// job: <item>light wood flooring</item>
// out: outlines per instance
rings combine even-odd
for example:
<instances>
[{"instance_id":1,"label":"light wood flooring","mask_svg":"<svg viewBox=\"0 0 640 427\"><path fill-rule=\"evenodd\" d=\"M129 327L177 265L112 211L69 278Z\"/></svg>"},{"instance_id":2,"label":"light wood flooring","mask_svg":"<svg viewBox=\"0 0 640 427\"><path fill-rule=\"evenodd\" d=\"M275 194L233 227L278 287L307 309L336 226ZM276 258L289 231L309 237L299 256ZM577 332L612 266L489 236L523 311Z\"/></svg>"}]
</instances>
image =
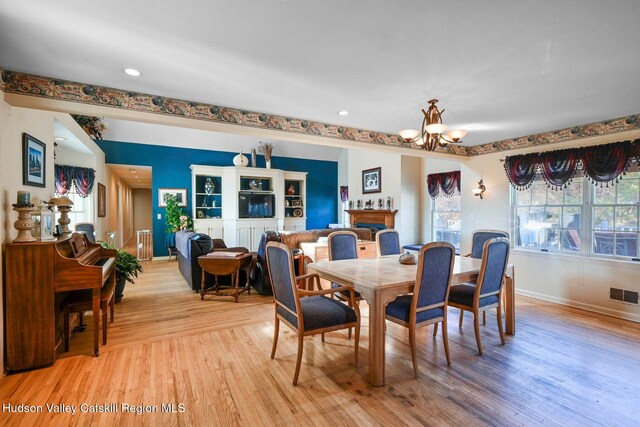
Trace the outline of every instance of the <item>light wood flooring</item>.
<instances>
[{"instance_id":1,"label":"light wood flooring","mask_svg":"<svg viewBox=\"0 0 640 427\"><path fill-rule=\"evenodd\" d=\"M387 387L375 388L367 384L368 319L364 317L359 368L353 367L353 340L347 340L346 331L328 334L324 345L318 337L307 338L298 387L291 386L295 363L296 337L283 325L275 360L269 359L273 330L273 305L270 297L243 294L236 305L230 298L208 297L203 301L187 287L174 261L145 262L145 271L135 285L128 284L123 301L116 306L116 322L110 325L108 345L101 347L100 358L91 357L91 329L72 335L71 352L64 355L51 367L0 378L0 404L43 405L43 413L20 414L0 412L0 426L92 425L199 425L203 426L230 425L383 425L388 426L411 425L591 425L624 426L638 425L640 417L640 325L574 309L524 298L517 299L517 336L507 336L506 346L500 345L494 316L489 315L482 330L485 355L478 357L471 318L467 314L462 331L457 328L457 310L451 309L449 331L453 366L447 367L439 336L434 340L431 327L420 330L417 339L421 379L414 379L406 328L387 323ZM117 404L118 413L83 413L75 415L48 413L44 403L74 405ZM134 414L121 412L123 404L139 405L184 404L184 412Z\"/></svg>"}]
</instances>

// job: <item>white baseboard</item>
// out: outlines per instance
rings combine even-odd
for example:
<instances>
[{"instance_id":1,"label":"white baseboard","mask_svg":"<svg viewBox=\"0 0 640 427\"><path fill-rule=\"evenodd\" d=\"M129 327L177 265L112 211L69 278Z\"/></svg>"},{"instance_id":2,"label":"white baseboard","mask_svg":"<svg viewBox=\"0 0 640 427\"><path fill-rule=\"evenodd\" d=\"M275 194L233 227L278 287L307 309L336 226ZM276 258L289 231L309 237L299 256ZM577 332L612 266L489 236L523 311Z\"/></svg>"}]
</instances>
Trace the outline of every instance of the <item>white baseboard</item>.
<instances>
[{"instance_id":1,"label":"white baseboard","mask_svg":"<svg viewBox=\"0 0 640 427\"><path fill-rule=\"evenodd\" d=\"M557 297L547 295L525 290L519 289L516 294L541 300L554 303L573 307L588 311L593 312L640 323L640 314L630 313L594 305L584 303Z\"/></svg>"},{"instance_id":2,"label":"white baseboard","mask_svg":"<svg viewBox=\"0 0 640 427\"><path fill-rule=\"evenodd\" d=\"M152 259L152 261L167 260L171 259L170 258L169 256L154 256ZM177 258L174 256L171 258L175 260Z\"/></svg>"}]
</instances>

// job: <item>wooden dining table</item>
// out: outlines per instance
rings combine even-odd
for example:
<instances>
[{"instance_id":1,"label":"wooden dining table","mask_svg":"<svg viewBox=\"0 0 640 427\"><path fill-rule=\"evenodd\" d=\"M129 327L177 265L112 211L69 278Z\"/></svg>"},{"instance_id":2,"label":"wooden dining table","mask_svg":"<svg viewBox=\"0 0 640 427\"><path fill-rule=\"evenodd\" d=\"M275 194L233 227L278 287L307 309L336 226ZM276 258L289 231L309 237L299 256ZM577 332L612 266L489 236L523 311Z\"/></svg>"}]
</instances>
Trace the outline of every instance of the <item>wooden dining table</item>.
<instances>
[{"instance_id":1,"label":"wooden dining table","mask_svg":"<svg viewBox=\"0 0 640 427\"><path fill-rule=\"evenodd\" d=\"M309 264L307 268L310 273L317 273L320 277L329 281L352 286L359 292L369 305L369 382L375 386L385 386L385 323L386 305L400 295L411 293L415 283L417 266L400 264L398 260L398 254L370 259L358 259L334 261L323 261ZM478 276L481 264L481 259L456 256L453 272L452 285L475 281ZM513 265L509 264L506 273L505 290L506 334L515 335L515 273Z\"/></svg>"}]
</instances>

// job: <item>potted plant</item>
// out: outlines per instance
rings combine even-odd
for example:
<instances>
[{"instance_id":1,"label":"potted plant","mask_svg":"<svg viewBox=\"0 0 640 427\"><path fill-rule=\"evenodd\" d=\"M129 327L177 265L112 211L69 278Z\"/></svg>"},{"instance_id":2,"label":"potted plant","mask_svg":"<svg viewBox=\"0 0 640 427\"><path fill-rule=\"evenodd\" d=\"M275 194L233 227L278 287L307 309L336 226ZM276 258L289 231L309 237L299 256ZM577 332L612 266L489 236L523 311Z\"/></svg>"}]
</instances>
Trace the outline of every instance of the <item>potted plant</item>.
<instances>
[{"instance_id":1,"label":"potted plant","mask_svg":"<svg viewBox=\"0 0 640 427\"><path fill-rule=\"evenodd\" d=\"M191 217L187 215L185 215L176 198L174 195L167 195L166 198L165 217L166 225L165 234L166 232L165 241L165 245L169 251L170 256L175 249L175 233L180 230L193 229L193 221Z\"/></svg>"},{"instance_id":2,"label":"potted plant","mask_svg":"<svg viewBox=\"0 0 640 427\"><path fill-rule=\"evenodd\" d=\"M126 282L135 283L133 278L137 278L139 273L143 272L143 268L138 258L134 255L121 248L117 249L113 246L103 241L98 242L104 247L108 249L115 249L118 255L116 261L116 275L115 302L118 303L122 298Z\"/></svg>"}]
</instances>

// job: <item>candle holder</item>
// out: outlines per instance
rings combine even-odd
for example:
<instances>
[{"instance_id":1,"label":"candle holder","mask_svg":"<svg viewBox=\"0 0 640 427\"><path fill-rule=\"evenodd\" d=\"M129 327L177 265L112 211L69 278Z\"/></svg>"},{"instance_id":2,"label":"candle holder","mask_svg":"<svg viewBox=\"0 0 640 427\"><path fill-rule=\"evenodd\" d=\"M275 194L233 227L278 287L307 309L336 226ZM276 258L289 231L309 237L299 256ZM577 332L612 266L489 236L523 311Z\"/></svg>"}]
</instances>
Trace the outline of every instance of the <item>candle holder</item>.
<instances>
[{"instance_id":1,"label":"candle holder","mask_svg":"<svg viewBox=\"0 0 640 427\"><path fill-rule=\"evenodd\" d=\"M13 241L14 243L27 242L32 242L37 240L32 236L31 231L33 229L34 225L31 214L34 210L34 206L28 207L16 207L14 206L13 210L18 212L18 220L15 221L14 226L18 231L18 236Z\"/></svg>"},{"instance_id":2,"label":"candle holder","mask_svg":"<svg viewBox=\"0 0 640 427\"><path fill-rule=\"evenodd\" d=\"M69 217L68 219L68 214L71 210L71 206L58 206L58 210L60 213L60 217L57 222L61 225L61 234L70 233L71 233L71 231L68 226L71 221Z\"/></svg>"}]
</instances>

